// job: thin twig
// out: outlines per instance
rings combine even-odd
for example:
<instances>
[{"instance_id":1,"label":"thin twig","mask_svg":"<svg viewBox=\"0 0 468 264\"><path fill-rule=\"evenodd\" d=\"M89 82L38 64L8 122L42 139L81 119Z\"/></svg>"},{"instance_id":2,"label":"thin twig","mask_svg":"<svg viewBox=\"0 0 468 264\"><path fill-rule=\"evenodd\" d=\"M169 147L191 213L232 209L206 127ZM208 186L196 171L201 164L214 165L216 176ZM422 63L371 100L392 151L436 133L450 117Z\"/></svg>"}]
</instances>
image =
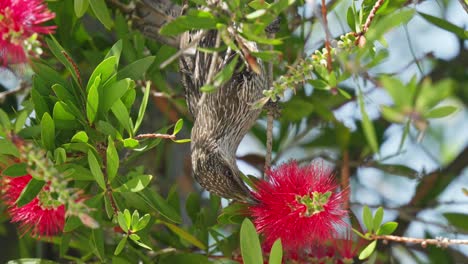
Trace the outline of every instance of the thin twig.
<instances>
[{"instance_id":1,"label":"thin twig","mask_svg":"<svg viewBox=\"0 0 468 264\"><path fill-rule=\"evenodd\" d=\"M428 244L431 245L435 245L438 247L447 247L450 245L468 245L468 240L458 239L451 239L442 237L438 237L434 239L430 239L416 238L399 236L389 235L373 235L370 239L377 240L392 241L405 243L420 244L424 249Z\"/></svg>"},{"instance_id":2,"label":"thin twig","mask_svg":"<svg viewBox=\"0 0 468 264\"><path fill-rule=\"evenodd\" d=\"M468 5L466 1L464 0L459 0L459 2L462 6L464 9L467 14L468 12Z\"/></svg>"},{"instance_id":3,"label":"thin twig","mask_svg":"<svg viewBox=\"0 0 468 264\"><path fill-rule=\"evenodd\" d=\"M322 13L323 24L325 35L325 47L327 51L327 69L330 74L332 71L332 64L331 49L330 40L331 38L330 33L328 29L327 12L327 7L325 3L325 0L322 0L322 5L321 9Z\"/></svg>"},{"instance_id":4,"label":"thin twig","mask_svg":"<svg viewBox=\"0 0 468 264\"><path fill-rule=\"evenodd\" d=\"M138 140L143 139L151 138L152 139L157 138L168 139L175 140L176 138L176 136L175 135L165 134L154 133L151 133L147 134L141 134L134 137L134 138Z\"/></svg>"},{"instance_id":5,"label":"thin twig","mask_svg":"<svg viewBox=\"0 0 468 264\"><path fill-rule=\"evenodd\" d=\"M266 179L266 172L271 166L272 153L273 137L273 133L274 111L273 107L270 107L267 112L267 116L266 139L266 152L265 159L264 172L262 177ZM269 62L268 64L267 73L267 80L269 89L273 89L273 62ZM275 38L275 33L269 33L268 36L270 38ZM273 52L274 49L272 45L269 45L269 50Z\"/></svg>"},{"instance_id":6,"label":"thin twig","mask_svg":"<svg viewBox=\"0 0 468 264\"><path fill-rule=\"evenodd\" d=\"M218 59L219 54L217 51L215 52L214 52L211 59L210 66L207 76L206 84L211 84L212 81L216 70L216 68L218 65L217 61ZM215 48L216 50L218 49L221 43L221 37L219 32L216 33Z\"/></svg>"},{"instance_id":7,"label":"thin twig","mask_svg":"<svg viewBox=\"0 0 468 264\"><path fill-rule=\"evenodd\" d=\"M219 64L217 62L219 54L216 50L212 56L208 73L205 85L207 85L211 84L213 78L216 70L216 66ZM215 48L217 51L220 46L221 42L221 37L219 31L217 31L216 36L215 44ZM206 101L207 93L203 93L198 103L198 107L199 107L204 104L205 99Z\"/></svg>"},{"instance_id":8,"label":"thin twig","mask_svg":"<svg viewBox=\"0 0 468 264\"><path fill-rule=\"evenodd\" d=\"M374 18L378 10L382 5L384 2L384 0L378 0L374 5L371 11L368 16L361 32L360 31L360 35L364 35L369 29L370 25Z\"/></svg>"},{"instance_id":9,"label":"thin twig","mask_svg":"<svg viewBox=\"0 0 468 264\"><path fill-rule=\"evenodd\" d=\"M185 52L189 49L192 48L197 45L200 40L207 34L207 31L204 31L200 33L185 47L186 48L181 49L173 55L160 64L160 69L163 69L175 60L177 59Z\"/></svg>"}]
</instances>

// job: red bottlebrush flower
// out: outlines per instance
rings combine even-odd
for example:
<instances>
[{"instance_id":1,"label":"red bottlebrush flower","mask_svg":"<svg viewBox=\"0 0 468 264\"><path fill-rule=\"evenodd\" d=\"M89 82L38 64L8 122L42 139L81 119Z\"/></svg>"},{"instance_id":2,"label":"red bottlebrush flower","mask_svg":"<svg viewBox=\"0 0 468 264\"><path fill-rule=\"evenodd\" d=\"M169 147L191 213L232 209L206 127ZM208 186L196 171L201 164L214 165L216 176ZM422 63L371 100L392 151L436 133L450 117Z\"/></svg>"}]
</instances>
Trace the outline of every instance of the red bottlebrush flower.
<instances>
[{"instance_id":1,"label":"red bottlebrush flower","mask_svg":"<svg viewBox=\"0 0 468 264\"><path fill-rule=\"evenodd\" d=\"M18 207L15 202L19 197L21 193L32 178L29 174L24 176L14 178L4 177L2 183L2 197L5 203L8 207L8 211L11 217L11 222L16 223L20 223L20 229L23 235L24 234L30 231L31 232L31 236L36 237L46 236L47 237L55 235L63 231L65 220L65 206L62 204L55 207L43 205L38 197L36 197L30 202L22 207Z\"/></svg>"},{"instance_id":2,"label":"red bottlebrush flower","mask_svg":"<svg viewBox=\"0 0 468 264\"><path fill-rule=\"evenodd\" d=\"M6 64L7 62L16 63L21 63L27 61L27 55L23 45L36 33L46 34L53 33L55 26L41 26L40 24L54 18L55 14L49 11L42 0L0 0L0 64Z\"/></svg>"},{"instance_id":3,"label":"red bottlebrush flower","mask_svg":"<svg viewBox=\"0 0 468 264\"><path fill-rule=\"evenodd\" d=\"M349 264L354 263L353 258L357 256L358 253L362 248L365 245L366 241L360 237L356 236L353 236L353 231L347 230L343 238L333 239L334 246L340 255L342 259L338 259L337 262L339 264ZM358 237L355 239L352 237Z\"/></svg>"},{"instance_id":4,"label":"red bottlebrush flower","mask_svg":"<svg viewBox=\"0 0 468 264\"><path fill-rule=\"evenodd\" d=\"M259 181L256 185L257 190L253 193L259 203L249 208L257 230L265 236L265 245L269 247L280 237L285 250L299 250L316 242L328 239L335 235L337 227L346 225L343 219L347 216L346 210L342 209L343 200L343 191L337 192L338 187L335 183L330 171L316 164L300 167L293 161L279 167L275 170L267 172L269 181Z\"/></svg>"}]
</instances>

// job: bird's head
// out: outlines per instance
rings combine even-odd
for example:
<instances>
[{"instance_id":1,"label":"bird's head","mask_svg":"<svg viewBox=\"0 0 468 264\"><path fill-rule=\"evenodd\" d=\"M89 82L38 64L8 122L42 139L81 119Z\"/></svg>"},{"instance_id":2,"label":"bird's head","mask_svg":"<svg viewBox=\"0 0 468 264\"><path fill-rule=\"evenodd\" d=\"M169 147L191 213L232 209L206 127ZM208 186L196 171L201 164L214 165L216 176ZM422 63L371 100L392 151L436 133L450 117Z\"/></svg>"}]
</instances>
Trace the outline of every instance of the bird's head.
<instances>
[{"instance_id":1,"label":"bird's head","mask_svg":"<svg viewBox=\"0 0 468 264\"><path fill-rule=\"evenodd\" d=\"M193 146L192 147L192 164L194 177L201 186L210 192L214 193L219 196L229 199L246 202L253 202L253 196L242 180L241 173L237 166L234 158L231 158L219 148L215 145L198 144Z\"/></svg>"}]
</instances>

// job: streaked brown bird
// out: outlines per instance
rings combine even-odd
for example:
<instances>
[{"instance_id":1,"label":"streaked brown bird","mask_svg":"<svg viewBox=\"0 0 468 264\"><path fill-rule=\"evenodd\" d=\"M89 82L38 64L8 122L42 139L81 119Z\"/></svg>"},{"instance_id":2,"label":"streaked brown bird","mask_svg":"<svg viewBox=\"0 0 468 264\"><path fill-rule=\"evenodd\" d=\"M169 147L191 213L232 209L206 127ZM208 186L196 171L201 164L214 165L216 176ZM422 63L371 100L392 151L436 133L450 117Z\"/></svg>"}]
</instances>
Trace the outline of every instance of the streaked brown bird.
<instances>
[{"instance_id":1,"label":"streaked brown bird","mask_svg":"<svg viewBox=\"0 0 468 264\"><path fill-rule=\"evenodd\" d=\"M213 54L200 51L197 47L208 48L214 48L218 32L212 29L211 31L190 31L183 34L178 41L180 49L185 50L179 62L188 108L195 120L191 135L191 158L194 178L205 189L225 198L248 202L253 201L253 197L241 178L241 173L236 163L236 152L242 138L246 135L257 119L262 109L253 108L254 103L262 98L262 93L268 86L264 68L258 60L257 74L244 60L239 60L231 78L212 93L201 93L200 88L207 83ZM143 21L151 21L150 26L146 28L146 32L153 31L148 29L152 27L159 28L167 22L180 15L181 8L174 5L169 1L159 1L141 0L148 7L153 8L153 14L151 18L149 9L143 9L139 15ZM229 50L219 53L214 65L212 76L219 72L232 61L236 53ZM255 51L257 46L253 43L245 41L240 45L247 45L251 51ZM153 20L156 14L160 19ZM167 43L174 40L169 39L165 41ZM161 41L160 36L155 37Z\"/></svg>"}]
</instances>

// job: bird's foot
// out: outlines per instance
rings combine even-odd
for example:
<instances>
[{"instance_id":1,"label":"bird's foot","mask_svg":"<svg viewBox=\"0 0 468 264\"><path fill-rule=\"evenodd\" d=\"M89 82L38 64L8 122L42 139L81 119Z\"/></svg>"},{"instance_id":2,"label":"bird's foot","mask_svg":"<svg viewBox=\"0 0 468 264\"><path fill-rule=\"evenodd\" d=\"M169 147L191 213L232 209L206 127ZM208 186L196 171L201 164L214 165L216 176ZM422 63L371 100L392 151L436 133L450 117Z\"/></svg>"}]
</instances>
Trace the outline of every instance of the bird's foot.
<instances>
[{"instance_id":1,"label":"bird's foot","mask_svg":"<svg viewBox=\"0 0 468 264\"><path fill-rule=\"evenodd\" d=\"M271 34L277 33L280 29L281 20L280 17L278 17L270 23L265 29L265 32Z\"/></svg>"},{"instance_id":2,"label":"bird's foot","mask_svg":"<svg viewBox=\"0 0 468 264\"><path fill-rule=\"evenodd\" d=\"M263 107L263 109L267 111L267 113L271 113L275 119L280 117L281 116L281 112L282 108L278 101L273 101L270 99Z\"/></svg>"}]
</instances>

